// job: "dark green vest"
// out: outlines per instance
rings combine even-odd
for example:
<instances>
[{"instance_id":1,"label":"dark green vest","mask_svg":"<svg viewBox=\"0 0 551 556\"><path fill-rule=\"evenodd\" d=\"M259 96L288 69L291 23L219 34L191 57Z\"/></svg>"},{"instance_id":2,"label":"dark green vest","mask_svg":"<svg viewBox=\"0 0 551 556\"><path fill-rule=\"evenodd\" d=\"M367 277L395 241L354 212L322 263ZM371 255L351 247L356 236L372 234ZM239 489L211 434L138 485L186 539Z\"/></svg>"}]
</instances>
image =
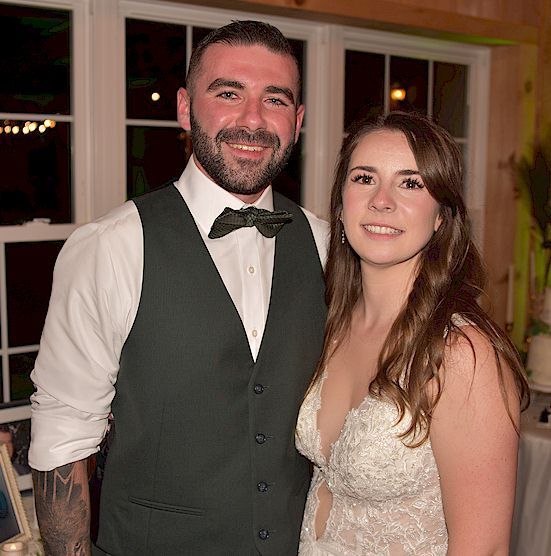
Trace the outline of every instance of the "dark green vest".
<instances>
[{"instance_id":1,"label":"dark green vest","mask_svg":"<svg viewBox=\"0 0 551 556\"><path fill-rule=\"evenodd\" d=\"M179 555L218 556L258 554L280 556L296 554L304 504L309 481L308 464L294 449L294 430L299 407L320 353L326 313L322 270L309 223L298 206L276 193L274 207L292 212L295 219L277 235L270 306L262 344L256 363L252 358L243 325L183 199L173 185L135 200L144 229L144 263L142 293L136 320L122 351L113 409L117 432L109 453L102 492L98 546L111 555Z\"/></svg>"}]
</instances>

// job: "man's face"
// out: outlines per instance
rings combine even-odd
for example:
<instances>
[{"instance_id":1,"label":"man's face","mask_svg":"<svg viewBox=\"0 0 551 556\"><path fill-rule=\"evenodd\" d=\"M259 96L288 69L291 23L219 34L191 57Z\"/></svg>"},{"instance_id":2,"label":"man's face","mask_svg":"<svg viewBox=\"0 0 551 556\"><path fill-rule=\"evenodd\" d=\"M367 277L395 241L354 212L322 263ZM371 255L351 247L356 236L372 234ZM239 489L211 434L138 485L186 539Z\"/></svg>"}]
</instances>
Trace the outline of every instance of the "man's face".
<instances>
[{"instance_id":1,"label":"man's face","mask_svg":"<svg viewBox=\"0 0 551 556\"><path fill-rule=\"evenodd\" d=\"M247 202L253 202L281 171L288 159L301 127L304 110L303 106L297 106L298 96L298 71L292 58L272 52L260 45L248 46L231 46L213 43L205 52L190 90L179 89L178 98L178 119L183 128L191 131L194 155L200 169L220 186Z\"/></svg>"}]
</instances>

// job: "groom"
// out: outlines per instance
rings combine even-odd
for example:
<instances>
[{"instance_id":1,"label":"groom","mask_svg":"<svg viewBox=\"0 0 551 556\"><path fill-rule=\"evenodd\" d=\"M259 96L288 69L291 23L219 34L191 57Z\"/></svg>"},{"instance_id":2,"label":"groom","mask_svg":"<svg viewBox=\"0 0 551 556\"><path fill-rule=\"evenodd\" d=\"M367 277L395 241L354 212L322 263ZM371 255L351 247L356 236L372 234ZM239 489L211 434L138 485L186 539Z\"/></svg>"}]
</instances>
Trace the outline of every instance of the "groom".
<instances>
[{"instance_id":1,"label":"groom","mask_svg":"<svg viewBox=\"0 0 551 556\"><path fill-rule=\"evenodd\" d=\"M307 462L294 450L294 428L298 409L321 350L325 311L321 261L325 255L326 225L271 189L271 182L283 168L298 137L305 109L299 103L300 76L290 45L276 28L259 22L242 21L215 30L198 45L191 58L186 87L178 92L178 116L181 127L191 131L194 153L178 182L128 203L78 230L68 239L56 265L51 301L33 377L37 392L32 397L32 442L29 459L33 468L37 514L47 554L89 554L89 504L85 459L96 451L105 432L109 412L117 425L103 483L97 553L116 555L295 555L309 479Z\"/></svg>"}]
</instances>

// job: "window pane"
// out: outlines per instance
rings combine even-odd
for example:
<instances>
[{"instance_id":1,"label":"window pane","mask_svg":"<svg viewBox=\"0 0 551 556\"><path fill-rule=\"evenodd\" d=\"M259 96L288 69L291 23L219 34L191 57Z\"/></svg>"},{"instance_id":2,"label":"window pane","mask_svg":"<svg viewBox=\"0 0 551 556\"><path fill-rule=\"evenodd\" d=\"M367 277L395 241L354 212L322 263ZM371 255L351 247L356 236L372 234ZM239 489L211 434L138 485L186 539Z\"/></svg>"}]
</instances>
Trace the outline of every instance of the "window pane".
<instances>
[{"instance_id":1,"label":"window pane","mask_svg":"<svg viewBox=\"0 0 551 556\"><path fill-rule=\"evenodd\" d=\"M448 63L434 62L434 101L433 114L436 121L450 132L454 137L465 137L466 133L466 114L467 66Z\"/></svg>"},{"instance_id":2,"label":"window pane","mask_svg":"<svg viewBox=\"0 0 551 556\"><path fill-rule=\"evenodd\" d=\"M200 41L213 30L212 28L194 27L193 26L192 35L192 48L195 48Z\"/></svg>"},{"instance_id":3,"label":"window pane","mask_svg":"<svg viewBox=\"0 0 551 556\"><path fill-rule=\"evenodd\" d=\"M183 26L165 23L126 19L126 42L127 118L137 118L171 120L176 120L176 97L178 88L184 85L185 80L186 42L186 28Z\"/></svg>"},{"instance_id":4,"label":"window pane","mask_svg":"<svg viewBox=\"0 0 551 556\"><path fill-rule=\"evenodd\" d=\"M6 273L7 295L8 329L8 341L10 347L38 344L46 315L52 283L52 276L55 260L63 243L62 241L48 241L46 242L31 242L6 244Z\"/></svg>"},{"instance_id":5,"label":"window pane","mask_svg":"<svg viewBox=\"0 0 551 556\"><path fill-rule=\"evenodd\" d=\"M5 120L0 122L0 167L3 171L0 176L0 224L16 224L36 218L47 218L56 223L66 223L72 221L71 192L70 145L70 124L46 120L49 127L45 127L43 121L27 121Z\"/></svg>"},{"instance_id":6,"label":"window pane","mask_svg":"<svg viewBox=\"0 0 551 556\"><path fill-rule=\"evenodd\" d=\"M152 189L156 189L169 180L179 177L183 170L191 152L191 145L188 134L177 128L156 128L139 126L127 126L127 133L128 162L127 171L127 190L128 198L134 197Z\"/></svg>"},{"instance_id":7,"label":"window pane","mask_svg":"<svg viewBox=\"0 0 551 556\"><path fill-rule=\"evenodd\" d=\"M421 60L399 57L391 57L390 66L390 85L391 89L403 89L406 97L402 100L390 98L390 111L395 110L416 111L425 114L427 113L427 104L428 62L425 60Z\"/></svg>"},{"instance_id":8,"label":"window pane","mask_svg":"<svg viewBox=\"0 0 551 556\"><path fill-rule=\"evenodd\" d=\"M11 401L27 400L34 390L32 382L30 379L30 374L34 366L37 352L11 355L9 357L11 393Z\"/></svg>"},{"instance_id":9,"label":"window pane","mask_svg":"<svg viewBox=\"0 0 551 556\"><path fill-rule=\"evenodd\" d=\"M71 60L70 51L71 29L71 13L67 11L0 4L0 49L2 60L0 67L0 108L2 112L70 114L70 84Z\"/></svg>"},{"instance_id":10,"label":"window pane","mask_svg":"<svg viewBox=\"0 0 551 556\"><path fill-rule=\"evenodd\" d=\"M299 204L301 203L302 163L303 158L302 151L302 137L300 135L296 145L295 145L288 163L281 174L274 180L273 185L274 189Z\"/></svg>"},{"instance_id":11,"label":"window pane","mask_svg":"<svg viewBox=\"0 0 551 556\"><path fill-rule=\"evenodd\" d=\"M384 107L384 83L385 61L385 55L346 50L345 63L345 131L353 121L370 115L383 113Z\"/></svg>"}]
</instances>

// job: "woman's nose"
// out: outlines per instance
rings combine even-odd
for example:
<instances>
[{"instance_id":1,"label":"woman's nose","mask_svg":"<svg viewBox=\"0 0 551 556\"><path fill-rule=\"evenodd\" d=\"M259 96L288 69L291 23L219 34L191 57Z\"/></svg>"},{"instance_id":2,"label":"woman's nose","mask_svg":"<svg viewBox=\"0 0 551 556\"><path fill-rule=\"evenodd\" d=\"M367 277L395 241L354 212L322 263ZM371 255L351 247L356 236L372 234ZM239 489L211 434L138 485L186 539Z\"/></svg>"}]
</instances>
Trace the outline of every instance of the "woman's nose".
<instances>
[{"instance_id":1,"label":"woman's nose","mask_svg":"<svg viewBox=\"0 0 551 556\"><path fill-rule=\"evenodd\" d=\"M395 201L390 190L380 184L373 192L369 200L369 208L372 210L389 212L395 209Z\"/></svg>"}]
</instances>

